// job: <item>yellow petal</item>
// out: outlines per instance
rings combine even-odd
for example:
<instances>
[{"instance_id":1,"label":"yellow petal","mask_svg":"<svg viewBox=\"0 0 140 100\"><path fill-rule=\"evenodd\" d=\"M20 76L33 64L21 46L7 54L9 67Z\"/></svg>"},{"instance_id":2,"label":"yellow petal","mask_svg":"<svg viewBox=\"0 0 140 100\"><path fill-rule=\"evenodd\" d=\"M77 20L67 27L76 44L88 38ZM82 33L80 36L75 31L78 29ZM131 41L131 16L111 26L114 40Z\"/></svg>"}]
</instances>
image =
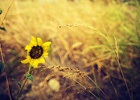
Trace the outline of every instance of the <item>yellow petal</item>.
<instances>
[{"instance_id":1,"label":"yellow petal","mask_svg":"<svg viewBox=\"0 0 140 100\"><path fill-rule=\"evenodd\" d=\"M51 42L47 42L43 43L42 47L47 47L51 45Z\"/></svg>"},{"instance_id":2,"label":"yellow petal","mask_svg":"<svg viewBox=\"0 0 140 100\"><path fill-rule=\"evenodd\" d=\"M30 61L30 65L33 66L34 60L35 59L31 59Z\"/></svg>"},{"instance_id":3,"label":"yellow petal","mask_svg":"<svg viewBox=\"0 0 140 100\"><path fill-rule=\"evenodd\" d=\"M39 64L38 59L34 61L33 66L34 68L38 68L38 62Z\"/></svg>"},{"instance_id":4,"label":"yellow petal","mask_svg":"<svg viewBox=\"0 0 140 100\"><path fill-rule=\"evenodd\" d=\"M42 39L41 38L37 38L37 42L40 47L43 43Z\"/></svg>"},{"instance_id":5,"label":"yellow petal","mask_svg":"<svg viewBox=\"0 0 140 100\"><path fill-rule=\"evenodd\" d=\"M30 61L27 59L23 60L21 62L22 64L26 64Z\"/></svg>"},{"instance_id":6,"label":"yellow petal","mask_svg":"<svg viewBox=\"0 0 140 100\"><path fill-rule=\"evenodd\" d=\"M44 52L43 55L43 57L48 57L48 53L46 52Z\"/></svg>"},{"instance_id":7,"label":"yellow petal","mask_svg":"<svg viewBox=\"0 0 140 100\"><path fill-rule=\"evenodd\" d=\"M39 58L39 63L43 63L44 65L45 61L43 57L42 57Z\"/></svg>"},{"instance_id":8,"label":"yellow petal","mask_svg":"<svg viewBox=\"0 0 140 100\"><path fill-rule=\"evenodd\" d=\"M31 39L31 43L33 46L37 46L37 42L35 37L32 36Z\"/></svg>"},{"instance_id":9,"label":"yellow petal","mask_svg":"<svg viewBox=\"0 0 140 100\"><path fill-rule=\"evenodd\" d=\"M34 67L32 68L37 68L38 66L38 59L31 59L30 64L32 66Z\"/></svg>"},{"instance_id":10,"label":"yellow petal","mask_svg":"<svg viewBox=\"0 0 140 100\"><path fill-rule=\"evenodd\" d=\"M31 59L30 56L26 56L28 57L26 59L21 61L21 63L25 64L29 63Z\"/></svg>"},{"instance_id":11,"label":"yellow petal","mask_svg":"<svg viewBox=\"0 0 140 100\"><path fill-rule=\"evenodd\" d=\"M32 49L31 46L27 45L25 48L25 50L30 51Z\"/></svg>"},{"instance_id":12,"label":"yellow petal","mask_svg":"<svg viewBox=\"0 0 140 100\"><path fill-rule=\"evenodd\" d=\"M47 47L43 47L43 49L45 52L49 52L47 51L51 48L48 46Z\"/></svg>"}]
</instances>

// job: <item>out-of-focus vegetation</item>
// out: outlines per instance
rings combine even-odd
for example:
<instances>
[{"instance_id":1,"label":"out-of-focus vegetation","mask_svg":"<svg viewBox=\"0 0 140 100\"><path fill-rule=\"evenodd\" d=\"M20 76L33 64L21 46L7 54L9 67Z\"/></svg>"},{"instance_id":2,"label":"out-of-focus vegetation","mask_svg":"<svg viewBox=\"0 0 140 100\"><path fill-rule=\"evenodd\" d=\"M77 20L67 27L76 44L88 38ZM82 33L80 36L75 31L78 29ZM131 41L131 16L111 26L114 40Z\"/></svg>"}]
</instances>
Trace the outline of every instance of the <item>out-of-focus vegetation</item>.
<instances>
[{"instance_id":1,"label":"out-of-focus vegetation","mask_svg":"<svg viewBox=\"0 0 140 100\"><path fill-rule=\"evenodd\" d=\"M42 100L91 100L95 99L108 100L136 100L140 99L140 80L140 69L139 71L140 63L140 6L138 0L132 0L125 2L121 2L121 0L112 1L108 0L94 0L96 1L88 0L45 0L47 1L39 0L15 0L4 21L1 27L5 27L6 31L0 30L0 41L1 47L5 61L6 66L4 72L0 76L0 100L8 95L5 75L7 75L9 83L11 97L15 98L19 88L17 84L23 80L23 73L27 71L28 67L19 62L26 56L26 52L24 50L24 46L29 43L31 36L40 37L45 41L52 41L52 46L50 52L49 58L46 59L47 64L39 66L41 67L33 71L34 76L34 81L32 84L29 80L25 87L21 97L22 100L35 100L33 99ZM9 2L8 0L0 0L0 9L2 9L2 13L0 16L0 22L6 12ZM51 79L57 80L57 84L60 84L60 88L55 89L51 90L50 86L48 84Z\"/></svg>"}]
</instances>

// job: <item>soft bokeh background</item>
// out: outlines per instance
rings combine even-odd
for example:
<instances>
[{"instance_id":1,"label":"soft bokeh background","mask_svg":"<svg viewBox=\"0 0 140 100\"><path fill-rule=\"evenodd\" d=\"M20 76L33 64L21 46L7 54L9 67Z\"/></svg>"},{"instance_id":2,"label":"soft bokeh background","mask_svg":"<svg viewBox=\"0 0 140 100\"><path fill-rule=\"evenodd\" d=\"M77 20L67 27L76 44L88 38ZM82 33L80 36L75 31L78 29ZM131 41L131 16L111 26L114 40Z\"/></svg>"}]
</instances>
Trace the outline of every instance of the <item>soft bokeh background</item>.
<instances>
[{"instance_id":1,"label":"soft bokeh background","mask_svg":"<svg viewBox=\"0 0 140 100\"><path fill-rule=\"evenodd\" d=\"M26 55L26 51L23 48L30 42L31 36L39 37L43 39L43 41L51 41L52 43L50 53L45 65L40 65L40 68L33 71L34 78L34 82L28 81L21 96L21 100L91 100L99 98L102 100L136 100L140 99L140 89L140 73L139 69L140 63L140 11L139 1L138 3L137 0L126 0L125 2L120 0L14 0L13 4L4 21L2 26L5 27L6 31L0 30L0 43L2 47L4 57L6 66L4 73L0 77L0 100L3 100L4 95L8 95L7 90L5 75L7 75L11 92L12 98L15 98L19 88L16 82L22 82L24 78L24 75L28 69L28 65L23 65L19 62L24 59ZM0 20L2 19L9 5L10 0L0 0L0 7L3 11L0 16ZM51 85L48 84L57 84L57 89L51 89ZM67 71L65 67L71 68ZM88 76L89 77L84 76L83 72ZM53 78L53 83L49 82ZM59 70L63 68L63 71Z\"/></svg>"}]
</instances>

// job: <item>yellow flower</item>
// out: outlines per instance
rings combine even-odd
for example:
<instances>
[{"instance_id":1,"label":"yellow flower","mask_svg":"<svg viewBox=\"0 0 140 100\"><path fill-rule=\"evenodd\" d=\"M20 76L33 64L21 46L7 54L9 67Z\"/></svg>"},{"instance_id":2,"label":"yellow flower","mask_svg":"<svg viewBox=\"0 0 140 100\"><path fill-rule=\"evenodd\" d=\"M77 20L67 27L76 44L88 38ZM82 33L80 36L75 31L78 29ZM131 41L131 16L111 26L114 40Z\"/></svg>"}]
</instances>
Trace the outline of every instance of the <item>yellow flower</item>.
<instances>
[{"instance_id":1,"label":"yellow flower","mask_svg":"<svg viewBox=\"0 0 140 100\"><path fill-rule=\"evenodd\" d=\"M45 42L44 44L41 38L36 38L32 36L31 39L31 40L30 44L25 47L25 50L27 50L27 55L25 60L21 61L21 63L25 64L30 63L30 66L34 67L32 68L37 68L39 63L45 63L45 61L44 57L48 57L48 51L50 47L51 43L52 42Z\"/></svg>"}]
</instances>

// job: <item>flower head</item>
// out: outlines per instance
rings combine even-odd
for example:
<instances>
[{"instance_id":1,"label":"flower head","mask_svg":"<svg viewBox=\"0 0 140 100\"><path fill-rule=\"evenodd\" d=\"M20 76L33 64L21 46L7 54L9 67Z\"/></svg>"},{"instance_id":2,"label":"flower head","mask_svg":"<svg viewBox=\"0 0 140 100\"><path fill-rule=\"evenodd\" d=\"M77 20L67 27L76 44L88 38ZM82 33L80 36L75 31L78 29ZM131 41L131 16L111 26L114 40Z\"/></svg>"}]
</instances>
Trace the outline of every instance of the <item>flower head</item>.
<instances>
[{"instance_id":1,"label":"flower head","mask_svg":"<svg viewBox=\"0 0 140 100\"><path fill-rule=\"evenodd\" d=\"M25 47L25 50L27 50L27 55L25 60L21 61L21 63L26 64L26 63L30 63L30 66L34 67L32 68L37 68L39 63L45 63L45 61L44 57L48 57L48 51L50 47L51 43L52 42L45 42L44 44L41 38L36 38L32 36L31 39L31 40L30 44Z\"/></svg>"}]
</instances>

